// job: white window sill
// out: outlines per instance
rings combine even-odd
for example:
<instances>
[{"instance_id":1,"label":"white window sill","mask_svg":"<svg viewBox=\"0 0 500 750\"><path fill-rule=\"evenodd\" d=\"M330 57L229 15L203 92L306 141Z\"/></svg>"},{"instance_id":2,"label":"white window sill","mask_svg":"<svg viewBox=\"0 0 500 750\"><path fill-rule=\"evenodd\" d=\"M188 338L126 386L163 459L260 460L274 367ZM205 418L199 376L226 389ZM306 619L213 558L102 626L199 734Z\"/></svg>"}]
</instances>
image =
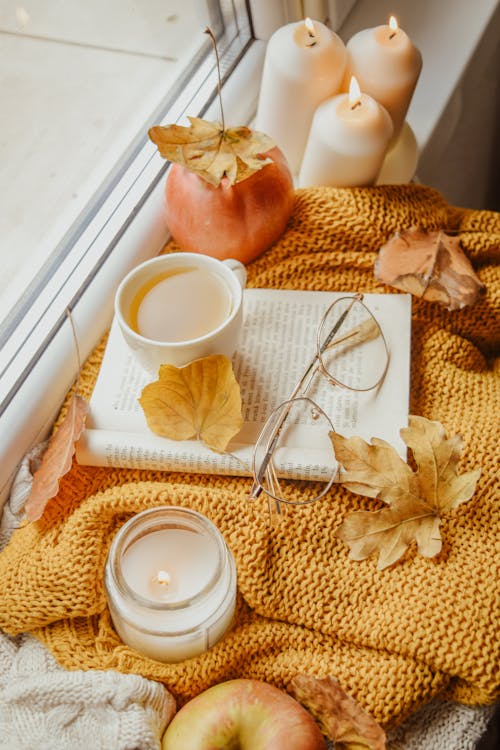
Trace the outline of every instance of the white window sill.
<instances>
[{"instance_id":1,"label":"white window sill","mask_svg":"<svg viewBox=\"0 0 500 750\"><path fill-rule=\"evenodd\" d=\"M110 218L94 241L88 240L96 233L90 223L78 241L89 246L83 255L75 248L50 280L47 292L34 301L29 318L19 322L15 337L7 341L0 354L0 402L3 408L0 418L0 462L3 468L0 487L0 508L7 497L17 465L30 446L46 436L66 394L77 374L76 354L66 310L69 306L79 341L80 354L85 359L109 326L112 317L114 293L119 282L128 271L143 260L157 254L168 239L168 233L163 216L163 192L167 165L150 144L151 155L145 166L143 161L136 158L123 178L123 199L110 213ZM233 122L248 122L256 106L265 45L256 43L249 48L235 75L231 76L224 88L224 105L226 117ZM203 116L219 120L219 103L215 99ZM88 276L92 277L89 287L81 294L82 283ZM107 248L99 269L95 270L96 260L102 257L103 248ZM47 310L50 288L54 291L51 309ZM183 101L178 101L175 108L182 112ZM151 184L150 192L143 195ZM46 347L41 343L49 340Z\"/></svg>"}]
</instances>

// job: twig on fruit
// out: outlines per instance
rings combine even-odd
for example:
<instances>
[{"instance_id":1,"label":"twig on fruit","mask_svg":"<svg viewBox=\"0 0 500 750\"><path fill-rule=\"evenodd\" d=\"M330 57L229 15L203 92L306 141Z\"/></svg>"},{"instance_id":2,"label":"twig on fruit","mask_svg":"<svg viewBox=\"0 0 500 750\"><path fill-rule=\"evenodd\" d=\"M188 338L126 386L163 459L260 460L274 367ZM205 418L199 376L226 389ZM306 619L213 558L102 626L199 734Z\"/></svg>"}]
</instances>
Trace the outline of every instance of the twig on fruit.
<instances>
[{"instance_id":1,"label":"twig on fruit","mask_svg":"<svg viewBox=\"0 0 500 750\"><path fill-rule=\"evenodd\" d=\"M221 84L221 78L220 63L216 39L214 34L212 30L207 26L203 32L210 36L213 46L215 54L218 78L218 91L220 108L221 112L222 130L225 131L225 122L222 99Z\"/></svg>"}]
</instances>

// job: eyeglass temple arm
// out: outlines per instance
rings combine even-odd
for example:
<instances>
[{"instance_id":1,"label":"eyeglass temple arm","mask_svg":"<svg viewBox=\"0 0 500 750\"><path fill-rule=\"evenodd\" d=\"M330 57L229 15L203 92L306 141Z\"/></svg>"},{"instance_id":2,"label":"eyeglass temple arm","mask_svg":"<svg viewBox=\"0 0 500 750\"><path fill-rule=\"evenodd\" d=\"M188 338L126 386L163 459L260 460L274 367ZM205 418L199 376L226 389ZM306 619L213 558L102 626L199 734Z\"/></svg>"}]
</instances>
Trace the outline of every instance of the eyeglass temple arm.
<instances>
[{"instance_id":1,"label":"eyeglass temple arm","mask_svg":"<svg viewBox=\"0 0 500 750\"><path fill-rule=\"evenodd\" d=\"M342 314L326 338L324 343L306 368L287 401L291 402L299 393L306 394L311 384L313 376L318 368L318 360L319 354L323 353L328 346L339 342L332 342L333 338L339 329L343 324L353 305L360 297L360 295L355 295L350 304ZM275 449L285 421L291 407L291 403L288 408L284 412L277 424L270 439L267 450L263 458L259 474L254 480L250 494L250 499L254 499L258 498L262 491L262 486L261 481L266 472Z\"/></svg>"}]
</instances>

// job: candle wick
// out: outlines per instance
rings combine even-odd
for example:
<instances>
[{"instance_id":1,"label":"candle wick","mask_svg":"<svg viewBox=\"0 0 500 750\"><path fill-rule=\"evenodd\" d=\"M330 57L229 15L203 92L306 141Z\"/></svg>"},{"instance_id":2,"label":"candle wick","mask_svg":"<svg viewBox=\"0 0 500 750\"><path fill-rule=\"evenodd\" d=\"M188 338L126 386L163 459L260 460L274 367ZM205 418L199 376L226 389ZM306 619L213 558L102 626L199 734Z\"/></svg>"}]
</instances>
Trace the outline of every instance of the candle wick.
<instances>
[{"instance_id":1,"label":"candle wick","mask_svg":"<svg viewBox=\"0 0 500 750\"><path fill-rule=\"evenodd\" d=\"M160 570L152 579L154 583L157 583L168 588L171 578L167 571Z\"/></svg>"},{"instance_id":2,"label":"candle wick","mask_svg":"<svg viewBox=\"0 0 500 750\"><path fill-rule=\"evenodd\" d=\"M317 41L315 40L310 43L306 44L306 47L312 47L316 45L317 43ZM315 38L311 36L311 38L312 38L314 39Z\"/></svg>"},{"instance_id":3,"label":"candle wick","mask_svg":"<svg viewBox=\"0 0 500 750\"><path fill-rule=\"evenodd\" d=\"M390 40L395 36L397 32L395 31L393 31L389 36L389 40Z\"/></svg>"},{"instance_id":4,"label":"candle wick","mask_svg":"<svg viewBox=\"0 0 500 750\"><path fill-rule=\"evenodd\" d=\"M361 106L361 100L357 100L352 106L351 104L351 110L353 110L357 108L359 106Z\"/></svg>"}]
</instances>

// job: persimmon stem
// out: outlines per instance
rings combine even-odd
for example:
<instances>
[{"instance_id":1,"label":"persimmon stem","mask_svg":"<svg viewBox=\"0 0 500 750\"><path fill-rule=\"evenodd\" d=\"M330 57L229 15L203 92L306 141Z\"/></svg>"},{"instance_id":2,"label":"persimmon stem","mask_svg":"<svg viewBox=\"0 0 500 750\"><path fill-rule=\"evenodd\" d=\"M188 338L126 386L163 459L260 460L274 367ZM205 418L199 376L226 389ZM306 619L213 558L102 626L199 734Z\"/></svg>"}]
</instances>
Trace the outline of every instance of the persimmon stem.
<instances>
[{"instance_id":1,"label":"persimmon stem","mask_svg":"<svg viewBox=\"0 0 500 750\"><path fill-rule=\"evenodd\" d=\"M209 35L214 49L216 60L217 71L218 79L218 92L220 108L221 114L222 126L223 131L225 131L225 122L223 106L221 88L222 85L221 80L220 61L218 52L217 43L215 36L212 30L207 26L203 32Z\"/></svg>"}]
</instances>

